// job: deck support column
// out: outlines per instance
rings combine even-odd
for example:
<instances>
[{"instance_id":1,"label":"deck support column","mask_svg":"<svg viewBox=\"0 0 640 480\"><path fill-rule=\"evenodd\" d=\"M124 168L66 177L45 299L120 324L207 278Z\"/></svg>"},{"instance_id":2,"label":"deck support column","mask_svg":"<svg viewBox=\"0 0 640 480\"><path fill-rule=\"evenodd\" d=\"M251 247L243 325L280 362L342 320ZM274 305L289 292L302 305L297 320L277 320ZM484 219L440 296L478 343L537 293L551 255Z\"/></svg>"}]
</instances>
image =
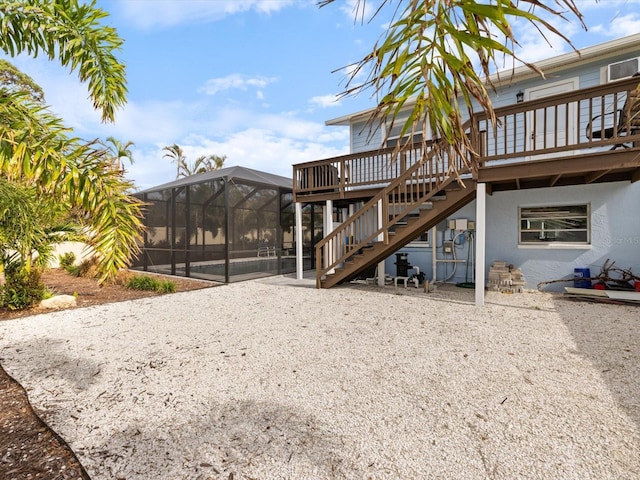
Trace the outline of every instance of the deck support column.
<instances>
[{"instance_id":1,"label":"deck support column","mask_svg":"<svg viewBox=\"0 0 640 480\"><path fill-rule=\"evenodd\" d=\"M295 239L296 271L296 279L301 281L304 277L303 266L303 236L302 213L302 204L299 202L295 202Z\"/></svg>"},{"instance_id":2,"label":"deck support column","mask_svg":"<svg viewBox=\"0 0 640 480\"><path fill-rule=\"evenodd\" d=\"M324 233L324 237L327 237L333 230L333 200L326 200L326 204L323 208ZM334 248L333 241L329 241L325 246L325 253L324 257L326 262L324 267L328 267L334 260ZM326 273L332 274L336 271L332 269Z\"/></svg>"},{"instance_id":3,"label":"deck support column","mask_svg":"<svg viewBox=\"0 0 640 480\"><path fill-rule=\"evenodd\" d=\"M476 306L480 306L484 305L485 270L486 224L486 183L478 183L476 191L476 219L475 246L476 250L475 259L476 263L475 268L475 302Z\"/></svg>"},{"instance_id":4,"label":"deck support column","mask_svg":"<svg viewBox=\"0 0 640 480\"><path fill-rule=\"evenodd\" d=\"M385 268L385 260L384 259L378 264L377 273L378 271L377 279L377 283L379 287L384 287L385 283L385 275L386 277ZM383 209L382 198L378 202L378 228L383 225ZM384 233L381 233L378 237L378 241L383 242L384 240Z\"/></svg>"}]
</instances>

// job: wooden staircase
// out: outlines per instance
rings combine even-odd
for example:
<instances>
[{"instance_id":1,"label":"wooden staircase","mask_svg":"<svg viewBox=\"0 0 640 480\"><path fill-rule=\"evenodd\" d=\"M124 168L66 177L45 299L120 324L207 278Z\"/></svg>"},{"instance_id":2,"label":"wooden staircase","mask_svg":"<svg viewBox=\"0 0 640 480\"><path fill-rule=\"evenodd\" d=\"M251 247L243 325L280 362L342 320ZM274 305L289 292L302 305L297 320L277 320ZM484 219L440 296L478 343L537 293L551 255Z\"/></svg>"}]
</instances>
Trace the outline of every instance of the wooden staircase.
<instances>
[{"instance_id":1,"label":"wooden staircase","mask_svg":"<svg viewBox=\"0 0 640 480\"><path fill-rule=\"evenodd\" d=\"M447 155L441 151L436 155L433 149L426 151L421 160L413 165L372 198L358 211L316 245L316 284L318 288L329 288L339 283L350 280L366 269L375 265L471 201L475 198L476 184L471 178L465 179L469 171L464 162L454 156L450 150Z\"/></svg>"}]
</instances>

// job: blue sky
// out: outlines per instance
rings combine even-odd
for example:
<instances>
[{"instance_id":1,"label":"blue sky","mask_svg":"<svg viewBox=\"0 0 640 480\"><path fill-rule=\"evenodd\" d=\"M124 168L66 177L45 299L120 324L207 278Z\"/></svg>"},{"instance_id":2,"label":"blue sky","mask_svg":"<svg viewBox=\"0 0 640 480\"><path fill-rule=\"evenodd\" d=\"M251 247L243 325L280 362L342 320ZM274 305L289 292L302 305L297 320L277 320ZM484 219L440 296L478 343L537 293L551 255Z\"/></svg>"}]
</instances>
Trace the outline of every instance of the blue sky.
<instances>
[{"instance_id":1,"label":"blue sky","mask_svg":"<svg viewBox=\"0 0 640 480\"><path fill-rule=\"evenodd\" d=\"M112 136L124 141L133 141L134 164L127 167L127 175L140 190L174 180L176 169L161 149L175 143L180 145L191 162L201 155L214 154L227 156L225 166L239 165L291 177L293 164L348 153L348 128L324 126L325 120L375 106L371 91L338 102L335 97L344 87L346 67L366 55L383 32L390 13L388 9L369 23L354 22L353 10L356 0L340 0L319 10L316 0L99 0L98 5L111 14L106 22L115 27L125 41L119 58L127 65L128 105L118 113L115 124L101 124L99 114L92 110L86 91L73 74L44 59L19 58L11 60L44 88L47 104L83 139ZM553 21L580 48L640 32L640 0L577 0L589 29L585 33L573 17L570 22ZM556 40L550 48L530 27L516 24L516 33L522 40L520 54L526 60L533 61L567 52L571 47ZM368 0L367 6L372 8L379 2Z\"/></svg>"}]
</instances>

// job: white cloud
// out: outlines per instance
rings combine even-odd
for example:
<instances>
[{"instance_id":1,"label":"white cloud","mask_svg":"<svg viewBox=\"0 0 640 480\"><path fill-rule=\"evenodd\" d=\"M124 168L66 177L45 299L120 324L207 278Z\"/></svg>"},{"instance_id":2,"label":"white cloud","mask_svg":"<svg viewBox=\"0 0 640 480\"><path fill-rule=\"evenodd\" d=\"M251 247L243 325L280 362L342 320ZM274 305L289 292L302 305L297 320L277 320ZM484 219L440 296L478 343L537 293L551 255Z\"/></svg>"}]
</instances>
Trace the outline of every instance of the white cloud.
<instances>
[{"instance_id":1,"label":"white cloud","mask_svg":"<svg viewBox=\"0 0 640 480\"><path fill-rule=\"evenodd\" d=\"M373 16L378 10L382 2L379 0L346 0L339 8L348 16L351 21L356 21L356 23L366 23L371 20Z\"/></svg>"},{"instance_id":2,"label":"white cloud","mask_svg":"<svg viewBox=\"0 0 640 480\"><path fill-rule=\"evenodd\" d=\"M210 154L226 155L225 166L242 166L288 177L292 177L292 164L332 157L348 153L348 130L333 127L334 131L330 131L321 125L317 125L308 131L325 131L316 138L299 138L284 136L280 132L267 128L249 128L238 131L225 138L215 138L193 135L178 142L190 162L201 156ZM147 151L133 150L135 163L127 168L127 177L134 179L138 191L175 180L175 165L167 158L163 158L162 146L158 146Z\"/></svg>"},{"instance_id":3,"label":"white cloud","mask_svg":"<svg viewBox=\"0 0 640 480\"><path fill-rule=\"evenodd\" d=\"M614 16L608 24L599 24L590 29L589 31L607 36L613 38L617 38L634 34L640 32L640 15L633 13L621 16Z\"/></svg>"},{"instance_id":4,"label":"white cloud","mask_svg":"<svg viewBox=\"0 0 640 480\"><path fill-rule=\"evenodd\" d=\"M204 85L197 90L200 92L206 93L208 95L214 95L221 91L233 89L247 90L250 86L251 88L264 89L269 83L273 83L278 80L272 77L270 78L258 76L259 77L249 77L236 73L223 77L210 79L206 81Z\"/></svg>"},{"instance_id":5,"label":"white cloud","mask_svg":"<svg viewBox=\"0 0 640 480\"><path fill-rule=\"evenodd\" d=\"M227 16L252 10L262 13L269 14L275 12L293 4L295 0L206 0L156 1L152 2L142 1L120 0L117 5L118 11L132 24L141 29L149 29L157 27L167 27L182 24L204 23L219 20Z\"/></svg>"},{"instance_id":6,"label":"white cloud","mask_svg":"<svg viewBox=\"0 0 640 480\"><path fill-rule=\"evenodd\" d=\"M312 97L308 102L313 105L322 108L334 107L342 105L338 96L334 94L327 94L329 95L316 96Z\"/></svg>"}]
</instances>

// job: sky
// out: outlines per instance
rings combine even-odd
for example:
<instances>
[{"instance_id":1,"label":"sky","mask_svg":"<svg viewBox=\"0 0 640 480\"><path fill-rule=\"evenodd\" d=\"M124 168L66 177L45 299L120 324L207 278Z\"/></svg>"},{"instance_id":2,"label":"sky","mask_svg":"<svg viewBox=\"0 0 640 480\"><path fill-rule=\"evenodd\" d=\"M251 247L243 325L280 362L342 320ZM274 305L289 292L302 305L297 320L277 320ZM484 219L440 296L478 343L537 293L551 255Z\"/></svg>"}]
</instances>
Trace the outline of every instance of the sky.
<instances>
[{"instance_id":1,"label":"sky","mask_svg":"<svg viewBox=\"0 0 640 480\"><path fill-rule=\"evenodd\" d=\"M114 124L103 124L87 97L87 90L73 73L43 58L32 59L25 56L9 59L43 87L49 108L74 130L73 135L88 140L112 136L123 142L132 141L133 163L125 168L137 191L175 180L176 168L162 147L179 144L190 163L202 155L226 155L225 166L242 166L291 178L293 164L349 153L349 127L325 125L325 121L376 106L373 91L364 91L353 97L341 98L351 66L365 56L384 33L393 11L387 7L369 21L361 22L362 10L355 19L356 0L340 0L320 9L315 0L98 0L97 5L110 14L104 23L115 27L124 43L117 57L127 66L128 104L118 112ZM575 16L566 16L571 21L552 20L578 49L640 32L640 0L576 0L588 29L584 32ZM530 26L519 22L513 26L520 41L518 53L523 60L534 61L566 53L572 48L558 39L551 39L551 46ZM380 0L367 0L367 19Z\"/></svg>"}]
</instances>

